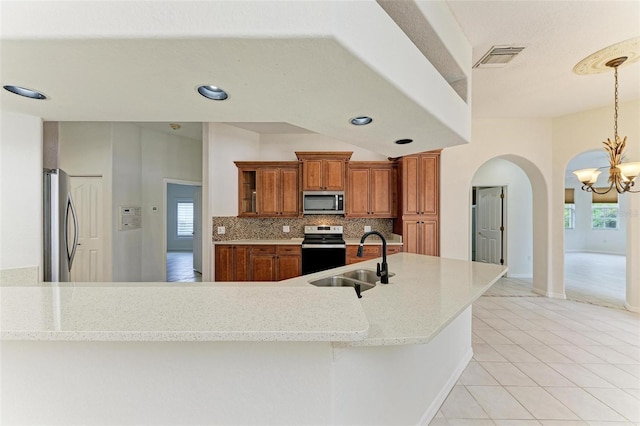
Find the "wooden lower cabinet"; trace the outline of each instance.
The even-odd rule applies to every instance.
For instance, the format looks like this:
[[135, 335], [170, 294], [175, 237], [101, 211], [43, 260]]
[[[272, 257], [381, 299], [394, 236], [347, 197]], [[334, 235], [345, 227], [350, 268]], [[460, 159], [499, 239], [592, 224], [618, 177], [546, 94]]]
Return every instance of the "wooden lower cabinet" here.
[[252, 246], [249, 263], [250, 275], [251, 281], [279, 281], [299, 276], [301, 275], [301, 247], [296, 245], [267, 245], [263, 246]]
[[248, 245], [244, 246], [219, 244], [215, 246], [215, 281], [280, 281], [302, 275], [301, 270], [301, 246], [297, 245]]
[[250, 246], [236, 245], [215, 245], [215, 281], [249, 281], [248, 271]]
[[421, 217], [414, 219], [403, 219], [403, 241], [405, 252], [429, 255], [435, 256], [439, 256], [439, 227], [438, 220], [434, 218], [433, 219]]
[[301, 246], [286, 245], [277, 246], [276, 255], [276, 280], [279, 281], [300, 276], [302, 275], [301, 264]]
[[[348, 245], [346, 251], [346, 264], [352, 264], [381, 257], [382, 255], [382, 245], [365, 245], [363, 248], [363, 257], [357, 257], [358, 245]], [[387, 245], [387, 255], [398, 253], [403, 251], [403, 245]]]
[[250, 271], [249, 274], [251, 281], [276, 281], [276, 263], [275, 254], [276, 250], [275, 246], [268, 245], [262, 246], [252, 246], [250, 255], [249, 266]]

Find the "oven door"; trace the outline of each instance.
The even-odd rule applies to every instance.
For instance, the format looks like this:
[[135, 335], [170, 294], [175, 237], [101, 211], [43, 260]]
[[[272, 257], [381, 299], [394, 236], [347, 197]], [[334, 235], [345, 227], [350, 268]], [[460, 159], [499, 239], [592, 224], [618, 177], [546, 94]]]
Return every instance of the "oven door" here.
[[302, 274], [304, 275], [343, 266], [346, 264], [346, 246], [342, 244], [302, 244]]

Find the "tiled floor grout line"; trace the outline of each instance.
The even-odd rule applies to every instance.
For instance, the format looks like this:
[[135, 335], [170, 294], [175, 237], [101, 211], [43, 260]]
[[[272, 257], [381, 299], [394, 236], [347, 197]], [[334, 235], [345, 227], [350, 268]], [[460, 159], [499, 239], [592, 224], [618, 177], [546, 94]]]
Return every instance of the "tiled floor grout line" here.
[[[487, 418], [459, 418], [454, 415], [463, 412], [445, 402], [431, 425], [480, 425], [563, 424], [561, 419], [536, 418], [536, 413], [552, 413], [549, 417], [575, 416], [570, 425], [589, 425], [599, 418], [622, 423], [609, 423], [624, 425], [640, 424], [640, 350], [640, 337], [629, 335], [636, 331], [640, 332], [640, 315], [621, 310], [564, 300], [535, 297], [527, 298], [521, 294], [522, 288], [517, 285], [510, 289], [508, 283], [503, 283], [493, 296], [482, 296], [473, 306], [473, 336], [474, 356], [471, 362], [492, 380], [494, 384], [468, 384], [469, 380], [483, 383], [485, 379], [466, 378], [467, 369], [456, 385], [470, 395]], [[503, 420], [491, 417], [491, 411], [500, 411], [484, 405], [493, 401], [479, 401], [468, 386], [480, 386], [498, 388], [519, 406], [520, 415]], [[531, 400], [532, 395], [542, 396], [553, 408], [537, 406], [538, 402]], [[486, 369], [492, 363], [509, 371], [505, 376]], [[491, 355], [482, 348], [491, 349], [498, 357]], [[532, 375], [534, 369], [543, 367], [543, 371]], [[517, 296], [496, 296], [502, 292]], [[523, 420], [529, 414], [534, 420]], [[622, 384], [634, 385], [625, 389]], [[531, 316], [544, 319], [531, 320]], [[530, 330], [532, 325], [540, 330]], [[529, 372], [522, 369], [527, 364]]]

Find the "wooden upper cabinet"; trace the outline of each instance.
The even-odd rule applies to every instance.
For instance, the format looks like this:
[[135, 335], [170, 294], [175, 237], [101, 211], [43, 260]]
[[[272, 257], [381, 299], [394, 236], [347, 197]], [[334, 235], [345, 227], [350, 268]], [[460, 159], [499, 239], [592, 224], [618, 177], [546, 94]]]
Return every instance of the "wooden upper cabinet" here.
[[394, 163], [388, 162], [350, 162], [348, 168], [348, 183], [346, 209], [346, 217], [365, 217], [392, 218], [396, 216], [396, 167]]
[[299, 201], [300, 197], [299, 184], [299, 164], [295, 162], [235, 162], [239, 169], [239, 216], [244, 217], [299, 217]]
[[302, 165], [302, 191], [340, 191], [345, 189], [346, 166], [353, 152], [295, 152]]
[[420, 205], [421, 209], [421, 214], [429, 214], [436, 215], [439, 211], [439, 155], [431, 155], [423, 154], [420, 158], [420, 187], [422, 188]]
[[439, 152], [429, 152], [402, 157], [400, 161], [401, 167], [400, 189], [402, 201], [402, 215], [437, 215], [439, 211]]

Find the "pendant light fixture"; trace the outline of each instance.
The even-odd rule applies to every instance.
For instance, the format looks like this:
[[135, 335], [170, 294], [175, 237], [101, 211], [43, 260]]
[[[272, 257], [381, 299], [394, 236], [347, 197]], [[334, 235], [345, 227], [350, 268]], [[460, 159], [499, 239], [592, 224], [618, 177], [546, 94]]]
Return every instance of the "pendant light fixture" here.
[[[587, 74], [604, 71], [613, 68], [614, 72], [614, 140], [608, 139], [602, 143], [609, 158], [609, 169], [608, 188], [595, 188], [596, 183], [601, 171], [597, 168], [591, 168], [579, 170], [573, 172], [582, 184], [582, 189], [588, 192], [593, 192], [599, 194], [604, 194], [614, 189], [619, 193], [631, 192], [633, 193], [640, 192], [640, 189], [633, 190], [637, 176], [640, 175], [640, 162], [632, 162], [622, 163], [627, 137], [619, 137], [618, 132], [618, 67], [625, 63], [635, 62], [639, 59], [637, 46], [639, 45], [640, 38], [636, 38], [609, 47], [593, 54], [586, 58], [574, 67], [574, 72], [581, 74]], [[607, 60], [607, 53], [619, 54], [623, 50], [635, 45], [636, 49], [629, 49], [632, 53]], [[603, 61], [606, 68], [601, 67]]]

